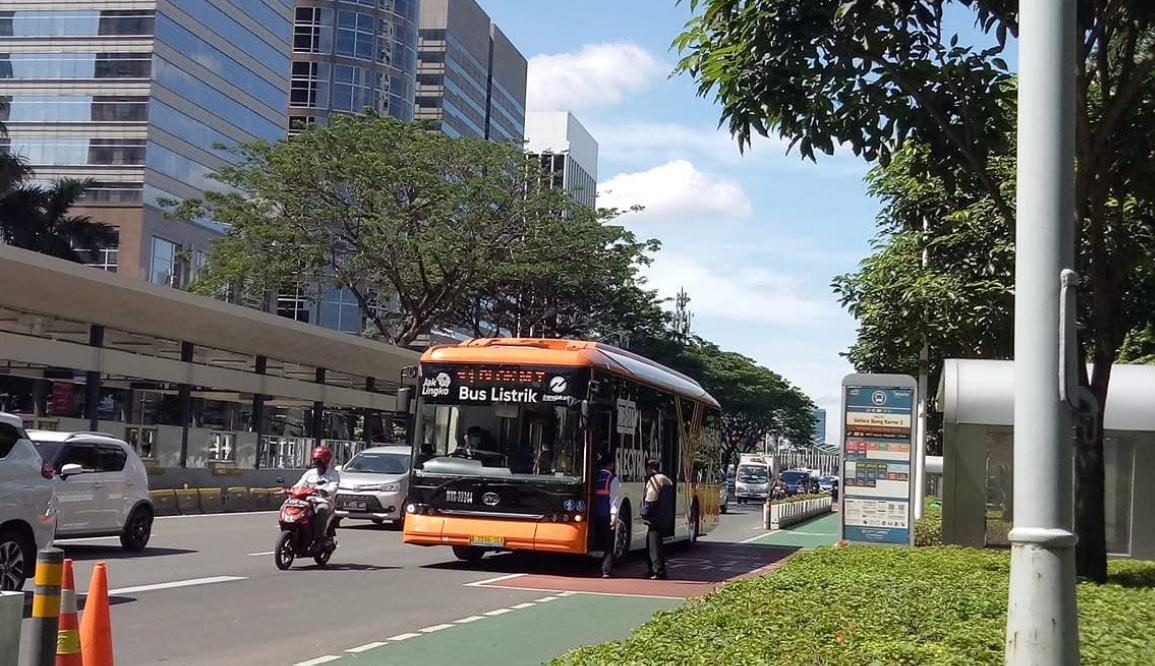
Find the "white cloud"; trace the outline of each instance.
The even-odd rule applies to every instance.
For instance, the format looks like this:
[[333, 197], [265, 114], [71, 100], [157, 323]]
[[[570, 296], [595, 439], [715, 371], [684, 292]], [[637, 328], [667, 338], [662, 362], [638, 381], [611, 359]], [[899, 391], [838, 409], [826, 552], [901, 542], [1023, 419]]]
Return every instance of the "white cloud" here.
[[733, 218], [748, 217], [752, 212], [751, 202], [737, 181], [721, 179], [698, 170], [690, 161], [677, 160], [645, 171], [619, 174], [598, 187], [598, 205], [625, 210], [633, 206], [645, 206], [644, 212], [628, 214], [631, 222], [647, 218], [679, 218], [691, 215], [711, 215]]
[[626, 94], [643, 90], [663, 74], [664, 68], [650, 52], [636, 45], [628, 43], [585, 44], [578, 52], [537, 55], [528, 61], [527, 108], [531, 110], [573, 110], [617, 104]]
[[[795, 327], [828, 323], [840, 317], [840, 311], [832, 296], [815, 297], [807, 294], [799, 279], [760, 267], [721, 260], [715, 265], [706, 265], [700, 259], [663, 250], [656, 255], [653, 264], [646, 269], [647, 284], [664, 296], [673, 296], [683, 287], [691, 297], [690, 310], [697, 316], [714, 321], [743, 322], [745, 327], [769, 324]], [[759, 338], [774, 331], [767, 329]]]

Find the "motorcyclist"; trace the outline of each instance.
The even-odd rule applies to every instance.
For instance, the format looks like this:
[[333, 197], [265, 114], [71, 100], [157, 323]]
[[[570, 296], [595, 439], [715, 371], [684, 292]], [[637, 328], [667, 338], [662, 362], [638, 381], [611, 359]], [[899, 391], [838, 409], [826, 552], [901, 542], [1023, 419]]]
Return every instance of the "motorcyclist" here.
[[339, 484], [339, 472], [331, 466], [332, 452], [328, 447], [318, 446], [312, 450], [312, 461], [313, 467], [306, 471], [293, 488], [312, 488], [316, 490], [315, 494], [309, 497], [314, 509], [313, 532], [314, 541], [318, 543], [324, 539], [329, 520], [332, 513], [331, 502]]

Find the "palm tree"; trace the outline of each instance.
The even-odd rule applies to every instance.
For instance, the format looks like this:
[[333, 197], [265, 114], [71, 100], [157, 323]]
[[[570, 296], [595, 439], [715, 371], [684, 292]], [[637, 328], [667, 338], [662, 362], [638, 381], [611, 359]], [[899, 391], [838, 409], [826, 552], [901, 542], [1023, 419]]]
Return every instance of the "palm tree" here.
[[[104, 247], [118, 240], [117, 231], [109, 225], [93, 221], [87, 216], [68, 215], [69, 210], [82, 197], [91, 182], [71, 179], [58, 180], [47, 186], [28, 182], [33, 174], [32, 169], [18, 156], [0, 148], [0, 243], [38, 252], [80, 263], [84, 262], [83, 250]], [[6, 127], [0, 122], [0, 138], [7, 135]]]

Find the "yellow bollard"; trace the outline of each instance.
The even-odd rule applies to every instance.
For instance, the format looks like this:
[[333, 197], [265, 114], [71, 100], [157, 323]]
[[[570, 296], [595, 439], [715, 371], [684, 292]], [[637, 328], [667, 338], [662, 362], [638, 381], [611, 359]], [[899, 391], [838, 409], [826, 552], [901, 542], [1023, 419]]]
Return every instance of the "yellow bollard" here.
[[45, 548], [38, 553], [35, 575], [35, 588], [30, 623], [30, 631], [21, 663], [25, 666], [55, 666], [56, 655], [63, 569], [63, 551], [57, 548]]

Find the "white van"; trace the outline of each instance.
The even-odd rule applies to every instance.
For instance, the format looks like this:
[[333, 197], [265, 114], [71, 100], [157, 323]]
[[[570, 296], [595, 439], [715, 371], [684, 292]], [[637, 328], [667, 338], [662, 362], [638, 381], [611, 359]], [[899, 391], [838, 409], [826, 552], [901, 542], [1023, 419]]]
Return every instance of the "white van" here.
[[56, 500], [53, 490], [53, 469], [42, 460], [24, 430], [21, 418], [15, 415], [0, 412], [0, 590], [17, 591], [23, 588], [26, 580], [34, 575], [37, 549], [51, 547], [56, 527], [57, 513]]

